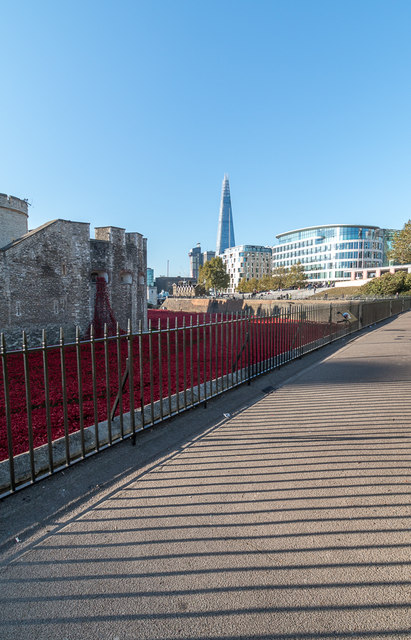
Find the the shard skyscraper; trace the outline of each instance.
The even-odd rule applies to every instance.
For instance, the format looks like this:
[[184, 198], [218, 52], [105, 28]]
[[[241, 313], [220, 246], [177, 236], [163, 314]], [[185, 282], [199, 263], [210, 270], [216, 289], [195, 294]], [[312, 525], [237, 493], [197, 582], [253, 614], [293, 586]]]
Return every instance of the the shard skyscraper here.
[[229, 183], [228, 176], [225, 174], [223, 179], [219, 218], [217, 240], [216, 255], [220, 255], [224, 253], [225, 249], [235, 246], [234, 231]]

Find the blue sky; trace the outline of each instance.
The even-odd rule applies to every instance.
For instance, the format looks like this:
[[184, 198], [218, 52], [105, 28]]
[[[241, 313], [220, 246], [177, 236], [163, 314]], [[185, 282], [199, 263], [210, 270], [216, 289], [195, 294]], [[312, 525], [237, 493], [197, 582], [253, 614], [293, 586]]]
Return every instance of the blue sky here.
[[229, 173], [236, 243], [272, 245], [278, 233], [305, 226], [332, 223], [360, 223], [400, 229], [411, 216], [411, 2], [399, 0], [132, 0], [66, 1], [0, 0], [1, 29], [0, 78], [0, 191], [31, 201], [29, 227], [33, 228], [56, 217], [89, 222], [94, 226], [114, 225], [144, 234], [148, 240], [148, 263], [158, 276], [166, 273], [168, 260], [170, 275], [189, 274], [188, 250], [199, 241], [204, 249], [215, 249], [221, 185], [224, 173]]

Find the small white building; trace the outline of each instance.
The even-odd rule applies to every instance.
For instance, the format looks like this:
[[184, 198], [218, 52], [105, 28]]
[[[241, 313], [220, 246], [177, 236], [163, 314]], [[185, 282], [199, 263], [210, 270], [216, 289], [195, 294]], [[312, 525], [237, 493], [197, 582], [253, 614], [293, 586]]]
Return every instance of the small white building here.
[[158, 303], [158, 295], [156, 286], [152, 285], [151, 286], [147, 286], [147, 302], [155, 307]]
[[227, 293], [234, 293], [241, 279], [249, 280], [253, 278], [260, 279], [266, 275], [271, 275], [272, 248], [256, 245], [240, 245], [231, 248], [227, 248], [221, 256], [226, 268], [226, 270], [230, 277], [230, 283]]

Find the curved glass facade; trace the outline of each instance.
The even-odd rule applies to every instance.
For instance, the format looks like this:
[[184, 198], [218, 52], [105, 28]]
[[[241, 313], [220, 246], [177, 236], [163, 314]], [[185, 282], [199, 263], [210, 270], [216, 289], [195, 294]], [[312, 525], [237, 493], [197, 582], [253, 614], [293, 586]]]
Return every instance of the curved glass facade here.
[[278, 244], [272, 248], [273, 268], [282, 267], [288, 268], [299, 262], [303, 265], [309, 280], [319, 281], [339, 280], [352, 277], [348, 269], [364, 269], [383, 265], [383, 230], [378, 227], [370, 226], [336, 225], [328, 225], [300, 229], [277, 235]]

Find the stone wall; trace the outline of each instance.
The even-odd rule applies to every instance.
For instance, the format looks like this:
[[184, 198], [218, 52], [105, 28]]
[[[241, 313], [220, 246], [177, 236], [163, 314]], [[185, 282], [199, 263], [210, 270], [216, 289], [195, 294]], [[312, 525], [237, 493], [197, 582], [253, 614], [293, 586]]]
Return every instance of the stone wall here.
[[287, 300], [219, 299], [196, 298], [192, 299], [167, 298], [161, 308], [172, 311], [181, 311], [189, 313], [221, 313], [228, 314], [248, 311], [254, 315], [275, 314], [280, 312], [291, 316], [296, 313], [298, 308], [299, 317], [304, 317], [310, 308], [310, 317], [317, 322], [326, 323], [330, 322], [335, 323], [341, 321], [341, 314], [346, 311], [353, 317], [353, 321], [358, 323], [358, 328], [365, 327], [408, 309], [410, 305], [410, 299], [400, 298], [396, 299], [380, 300], [333, 300], [332, 302], [323, 300], [301, 300], [293, 301]]
[[140, 321], [146, 326], [147, 305], [146, 296], [146, 240], [138, 233], [125, 233], [124, 229], [107, 227], [96, 230], [97, 239], [90, 241], [89, 224], [60, 220], [54, 220], [27, 234], [0, 250], [0, 331], [5, 334], [8, 349], [20, 348], [22, 343], [22, 330], [27, 332], [29, 346], [37, 346], [41, 343], [42, 329], [46, 330], [48, 344], [58, 344], [61, 326], [64, 331], [65, 342], [74, 340], [77, 325], [82, 336], [86, 333], [93, 319], [96, 288], [93, 275], [106, 275], [108, 296], [113, 313], [121, 328], [126, 330], [129, 317], [135, 329]]
[[145, 327], [147, 311], [146, 288], [146, 241], [140, 233], [125, 233], [124, 229], [109, 227], [95, 229], [96, 240], [91, 240], [91, 271], [99, 273], [103, 272], [107, 273], [108, 288], [112, 308], [117, 321], [123, 330], [127, 329], [129, 319], [136, 330], [140, 319]]
[[11, 196], [4, 194], [0, 194], [0, 249], [28, 232], [28, 206], [27, 201]]
[[55, 345], [59, 339], [59, 326], [63, 327], [67, 339], [74, 339], [74, 327], [78, 325], [81, 331], [86, 331], [90, 316], [90, 270], [89, 225], [85, 223], [75, 223], [61, 220], [57, 220], [41, 227], [37, 232], [32, 232], [0, 253], [0, 297], [2, 301], [0, 308], [1, 331], [6, 334], [8, 347], [20, 347], [23, 328], [27, 333], [30, 345], [40, 343], [42, 328], [46, 329], [48, 342]]

